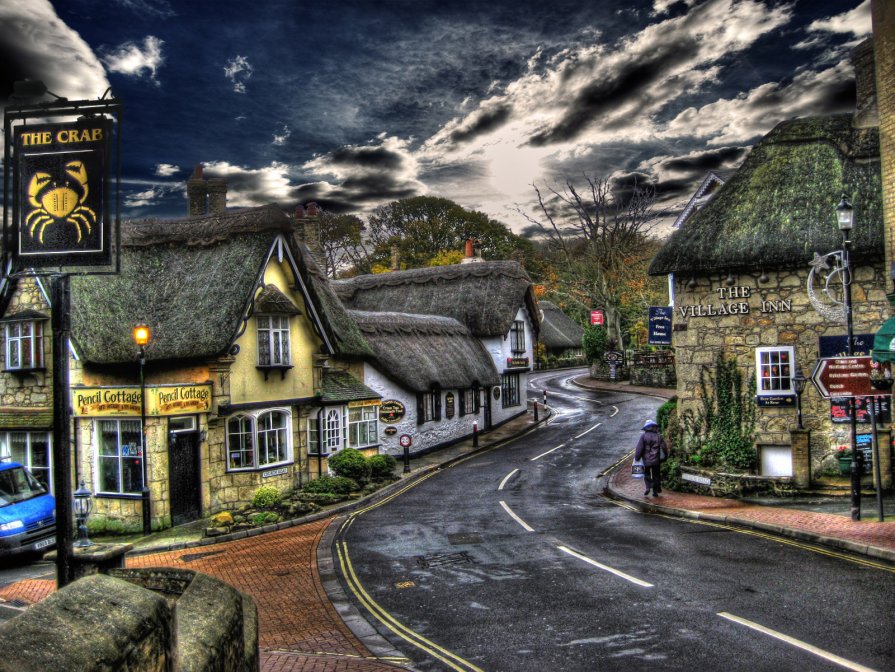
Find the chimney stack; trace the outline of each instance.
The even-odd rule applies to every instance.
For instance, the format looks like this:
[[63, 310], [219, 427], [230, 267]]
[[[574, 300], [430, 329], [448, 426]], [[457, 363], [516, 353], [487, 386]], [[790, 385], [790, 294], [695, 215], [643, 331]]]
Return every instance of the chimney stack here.
[[314, 259], [320, 268], [325, 270], [324, 257], [320, 237], [320, 230], [318, 217], [320, 213], [318, 206], [315, 202], [310, 202], [303, 208], [300, 204], [296, 209], [296, 220], [301, 223], [304, 242]]
[[195, 217], [202, 216], [207, 213], [208, 189], [208, 185], [206, 181], [203, 177], [203, 167], [201, 163], [195, 166], [192, 176], [187, 180], [188, 217]]
[[461, 264], [476, 263], [484, 261], [479, 255], [479, 241], [475, 240], [471, 238], [467, 238], [465, 245], [465, 257], [461, 260]]
[[225, 179], [221, 178], [211, 178], [207, 180], [207, 191], [208, 195], [207, 208], [208, 214], [223, 214], [226, 210], [227, 184]]

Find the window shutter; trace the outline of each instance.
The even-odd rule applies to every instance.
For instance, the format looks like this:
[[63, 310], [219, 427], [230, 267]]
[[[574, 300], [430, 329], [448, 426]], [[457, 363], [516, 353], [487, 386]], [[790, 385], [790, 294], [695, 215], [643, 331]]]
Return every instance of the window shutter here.
[[432, 389], [434, 410], [433, 415], [435, 421], [440, 421], [442, 413], [442, 406], [441, 391], [440, 387], [437, 386]]
[[420, 425], [424, 424], [425, 420], [425, 395], [418, 392], [417, 397], [417, 424]]
[[459, 402], [459, 415], [462, 416], [466, 415], [466, 389], [458, 390]]

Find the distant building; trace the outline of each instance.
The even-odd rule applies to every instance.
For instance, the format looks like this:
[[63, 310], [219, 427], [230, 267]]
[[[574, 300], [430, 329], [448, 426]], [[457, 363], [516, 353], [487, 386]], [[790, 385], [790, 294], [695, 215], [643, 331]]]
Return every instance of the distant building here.
[[582, 340], [585, 331], [582, 326], [573, 320], [555, 304], [549, 301], [540, 300], [538, 304], [541, 312], [541, 320], [539, 336], [539, 342], [544, 345], [546, 357], [558, 362], [576, 363], [584, 357]]

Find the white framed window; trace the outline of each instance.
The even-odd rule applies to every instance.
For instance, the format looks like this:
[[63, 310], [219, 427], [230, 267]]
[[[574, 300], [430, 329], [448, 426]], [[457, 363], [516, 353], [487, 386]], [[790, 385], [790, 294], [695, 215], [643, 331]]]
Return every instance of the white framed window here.
[[342, 424], [343, 420], [343, 415], [340, 408], [328, 408], [326, 411], [323, 424], [323, 430], [324, 434], [323, 439], [325, 453], [328, 454], [338, 451], [343, 447], [343, 428]]
[[794, 348], [790, 346], [777, 346], [756, 348], [756, 391], [758, 396], [785, 395], [795, 394], [792, 378], [794, 371]]
[[27, 431], [11, 431], [9, 432], [0, 432], [0, 457], [8, 457], [28, 468], [34, 476], [49, 492], [53, 492], [52, 481], [52, 433], [44, 431], [33, 432]]
[[516, 320], [512, 325], [510, 334], [511, 346], [511, 351], [515, 354], [524, 354], [526, 350], [525, 325], [524, 321]]
[[289, 317], [284, 315], [260, 315], [256, 317], [258, 338], [258, 366], [276, 367], [281, 366], [290, 366], [290, 360]]
[[437, 421], [441, 421], [441, 388], [435, 385], [430, 392], [418, 393], [417, 398], [417, 424], [423, 424], [426, 422]]
[[43, 320], [8, 321], [5, 326], [5, 358], [7, 370], [16, 370], [39, 369], [44, 368], [43, 345]]
[[228, 471], [235, 471], [265, 468], [291, 461], [291, 413], [284, 409], [262, 410], [256, 413], [234, 416], [227, 421], [227, 461]]
[[515, 373], [502, 374], [501, 385], [502, 408], [506, 408], [520, 405], [520, 379], [519, 374]]
[[361, 406], [348, 409], [348, 446], [354, 448], [361, 448], [378, 445], [378, 418], [379, 406]]
[[141, 493], [143, 485], [143, 450], [140, 420], [127, 420], [105, 419], [96, 421], [97, 439], [97, 477], [96, 489], [98, 494], [136, 495]]

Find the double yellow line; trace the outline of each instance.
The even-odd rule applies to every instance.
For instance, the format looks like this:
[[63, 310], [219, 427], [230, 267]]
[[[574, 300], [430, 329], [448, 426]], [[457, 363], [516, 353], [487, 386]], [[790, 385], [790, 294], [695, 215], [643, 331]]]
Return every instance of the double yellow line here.
[[350, 558], [347, 544], [342, 538], [358, 516], [385, 504], [434, 475], [438, 472], [432, 472], [370, 506], [350, 514], [339, 530], [336, 542], [336, 551], [342, 574], [351, 592], [370, 614], [397, 636], [427, 654], [440, 661], [456, 672], [484, 672], [480, 668], [410, 629], [392, 616], [367, 593], [356, 574]]

